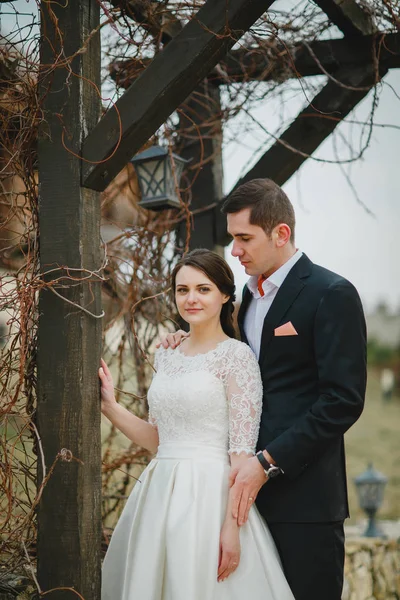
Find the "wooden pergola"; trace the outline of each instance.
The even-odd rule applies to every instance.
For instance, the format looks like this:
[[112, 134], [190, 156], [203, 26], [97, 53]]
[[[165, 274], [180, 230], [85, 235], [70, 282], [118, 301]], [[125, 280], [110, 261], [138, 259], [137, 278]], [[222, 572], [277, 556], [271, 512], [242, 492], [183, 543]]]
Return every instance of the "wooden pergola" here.
[[[98, 600], [100, 596], [101, 501], [99, 384], [97, 375], [101, 345], [100, 271], [102, 264], [99, 233], [100, 217], [99, 195], [168, 117], [195, 89], [202, 88], [205, 78], [212, 76], [214, 100], [218, 101], [218, 73], [212, 70], [222, 60], [225, 68], [239, 80], [246, 65], [246, 74], [256, 78], [268, 71], [265, 58], [251, 59], [244, 49], [229, 52], [235, 43], [272, 4], [272, 0], [208, 0], [193, 19], [172, 38], [111, 109], [101, 118], [100, 96], [94, 84], [100, 86], [99, 6], [96, 0], [84, 0], [77, 9], [65, 9], [58, 3], [41, 2], [41, 93], [44, 118], [38, 143], [40, 194], [40, 252], [41, 268], [49, 284], [75, 273], [76, 281], [66, 280], [61, 299], [47, 289], [41, 293], [38, 350], [38, 424], [47, 470], [58, 455], [56, 466], [43, 491], [38, 512], [38, 581], [43, 591], [58, 588], [51, 597], [77, 599], [76, 590], [86, 600]], [[318, 5], [344, 34], [344, 39], [314, 42], [311, 47], [299, 46], [286, 56], [295, 77], [329, 73], [328, 82], [307, 107], [239, 183], [254, 177], [271, 177], [282, 185], [368, 92], [371, 87], [391, 68], [400, 66], [400, 34], [383, 35], [376, 31], [371, 19], [354, 0], [317, 0]], [[210, 201], [222, 200], [222, 186], [217, 167], [221, 157], [214, 140], [207, 140], [204, 151], [214, 158], [207, 163], [192, 189], [192, 210], [206, 208]], [[195, 218], [191, 244], [211, 247], [226, 243], [225, 223], [215, 208], [202, 212]], [[74, 58], [71, 68], [51, 70], [55, 56], [61, 51]], [[200, 149], [193, 145], [182, 152], [196, 159]], [[337, 119], [322, 119], [321, 114], [335, 112]], [[374, 51], [383, 38], [379, 55]], [[379, 56], [378, 65], [371, 57]]]

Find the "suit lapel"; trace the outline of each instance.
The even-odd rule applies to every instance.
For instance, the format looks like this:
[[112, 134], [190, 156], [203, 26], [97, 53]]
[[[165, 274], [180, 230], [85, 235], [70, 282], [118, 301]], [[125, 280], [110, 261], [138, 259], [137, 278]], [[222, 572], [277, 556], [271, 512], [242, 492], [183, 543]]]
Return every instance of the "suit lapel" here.
[[311, 270], [312, 264], [306, 255], [303, 255], [288, 274], [274, 299], [270, 308], [264, 320], [260, 351], [259, 362], [261, 366], [267, 354], [268, 347], [272, 339], [274, 333], [274, 329], [278, 326], [286, 313], [292, 305], [305, 285], [304, 279], [308, 276]]

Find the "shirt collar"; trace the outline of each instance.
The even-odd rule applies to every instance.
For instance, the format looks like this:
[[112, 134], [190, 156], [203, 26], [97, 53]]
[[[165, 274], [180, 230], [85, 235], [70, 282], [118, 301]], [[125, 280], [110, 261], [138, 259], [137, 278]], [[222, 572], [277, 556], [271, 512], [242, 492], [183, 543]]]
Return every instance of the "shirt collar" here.
[[[262, 285], [263, 289], [266, 294], [265, 298], [272, 289], [279, 289], [283, 283], [287, 275], [303, 254], [301, 250], [296, 250], [295, 254], [278, 269], [265, 280]], [[261, 296], [258, 290], [258, 276], [251, 276], [247, 282], [247, 287], [255, 298], [260, 298]]]

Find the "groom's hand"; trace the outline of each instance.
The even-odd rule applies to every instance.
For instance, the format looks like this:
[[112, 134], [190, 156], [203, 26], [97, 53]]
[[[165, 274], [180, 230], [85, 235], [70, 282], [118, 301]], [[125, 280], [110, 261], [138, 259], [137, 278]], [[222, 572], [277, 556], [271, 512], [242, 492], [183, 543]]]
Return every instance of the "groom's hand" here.
[[182, 330], [178, 330], [177, 332], [171, 333], [160, 339], [160, 341], [156, 344], [156, 348], [162, 346], [166, 349], [171, 348], [175, 349], [182, 341], [184, 339], [190, 335], [189, 333]]
[[261, 487], [268, 480], [260, 463], [255, 456], [246, 460], [239, 468], [232, 471], [230, 479], [230, 483], [232, 486], [232, 510], [233, 516], [237, 521], [239, 526], [243, 525], [247, 520], [250, 508], [254, 502]]

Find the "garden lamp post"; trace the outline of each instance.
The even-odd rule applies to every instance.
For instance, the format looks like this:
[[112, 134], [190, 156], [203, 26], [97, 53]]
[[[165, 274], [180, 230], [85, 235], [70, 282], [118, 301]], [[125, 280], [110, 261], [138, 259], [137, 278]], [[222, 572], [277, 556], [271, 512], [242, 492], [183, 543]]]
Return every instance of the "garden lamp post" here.
[[384, 489], [388, 479], [381, 473], [375, 470], [370, 462], [366, 471], [360, 475], [354, 478], [359, 500], [360, 507], [365, 511], [369, 519], [366, 531], [364, 532], [363, 536], [368, 537], [385, 537], [376, 525], [375, 516], [378, 509], [381, 505], [383, 500]]
[[141, 191], [141, 200], [138, 204], [144, 208], [154, 210], [164, 210], [170, 208], [179, 208], [181, 204], [177, 191], [184, 166], [188, 161], [169, 151], [166, 147], [152, 146], [150, 148], [134, 156], [130, 161], [133, 165], [137, 174], [139, 186]]

